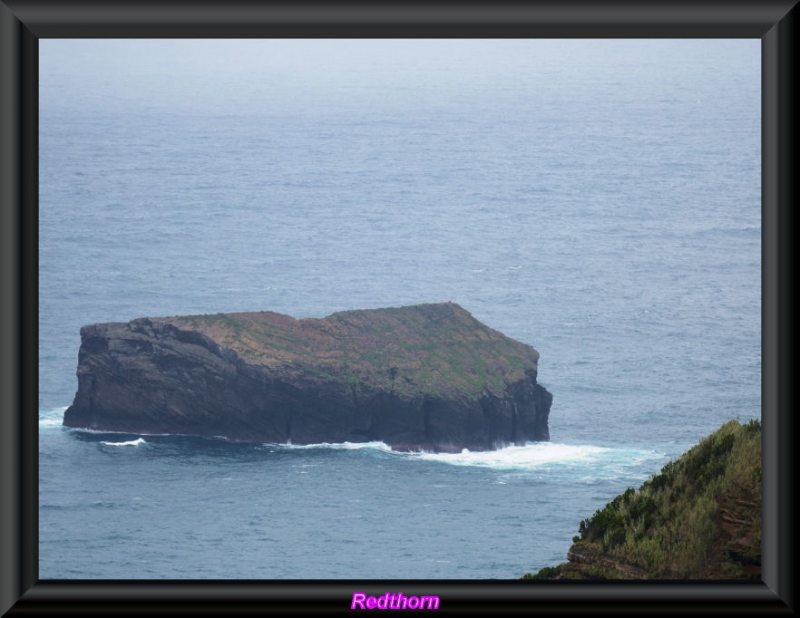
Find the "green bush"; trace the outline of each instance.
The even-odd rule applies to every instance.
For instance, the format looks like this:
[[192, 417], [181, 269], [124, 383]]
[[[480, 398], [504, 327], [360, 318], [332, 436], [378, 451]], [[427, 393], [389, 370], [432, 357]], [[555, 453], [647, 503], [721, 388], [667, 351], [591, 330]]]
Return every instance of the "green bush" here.
[[[719, 526], [720, 503], [727, 500], [733, 504], [756, 505], [742, 533], [752, 536], [754, 546], [760, 547], [761, 453], [761, 423], [756, 420], [741, 426], [736, 420], [727, 423], [675, 461], [667, 463], [659, 475], [654, 475], [637, 490], [629, 488], [589, 518], [581, 521], [578, 527], [579, 534], [572, 541], [587, 543], [618, 562], [644, 568], [651, 577], [662, 578], [697, 576], [705, 570], [712, 554], [729, 556], [714, 545], [721, 534]], [[742, 573], [741, 567], [722, 565], [723, 573]]]

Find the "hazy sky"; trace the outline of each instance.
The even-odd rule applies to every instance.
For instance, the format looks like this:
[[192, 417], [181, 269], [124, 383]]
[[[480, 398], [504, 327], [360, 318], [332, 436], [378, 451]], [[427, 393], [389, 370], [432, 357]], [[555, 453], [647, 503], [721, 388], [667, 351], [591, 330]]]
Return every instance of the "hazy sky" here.
[[549, 39], [449, 40], [185, 39], [44, 39], [40, 41], [41, 104], [43, 112], [112, 110], [234, 113], [273, 110], [287, 108], [298, 110], [355, 106], [437, 105], [452, 97], [513, 96], [515, 85], [530, 79], [540, 80], [542, 96], [559, 92], [578, 97], [583, 87], [603, 82], [629, 92], [634, 85], [646, 96], [682, 81], [697, 84], [698, 73], [712, 90], [715, 81], [751, 83], [760, 73], [760, 39], [613, 40]]

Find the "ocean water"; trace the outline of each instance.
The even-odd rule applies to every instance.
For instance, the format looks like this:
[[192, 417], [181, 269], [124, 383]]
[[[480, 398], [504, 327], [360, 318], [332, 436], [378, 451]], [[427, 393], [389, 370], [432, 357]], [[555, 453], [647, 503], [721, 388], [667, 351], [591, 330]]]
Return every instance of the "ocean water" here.
[[[193, 41], [41, 40], [40, 44], [39, 563], [41, 579], [105, 578], [326, 579], [509, 579], [563, 562], [579, 523], [628, 487], [635, 487], [727, 420], [761, 418], [760, 42], [756, 40]], [[251, 444], [187, 437], [97, 433], [61, 428], [62, 414], [74, 397], [81, 325], [151, 316], [267, 310], [303, 317], [323, 317], [338, 310], [455, 301], [486, 324], [540, 351], [539, 380], [553, 395], [549, 441], [491, 452], [450, 454], [393, 453], [383, 443], [298, 445]]]

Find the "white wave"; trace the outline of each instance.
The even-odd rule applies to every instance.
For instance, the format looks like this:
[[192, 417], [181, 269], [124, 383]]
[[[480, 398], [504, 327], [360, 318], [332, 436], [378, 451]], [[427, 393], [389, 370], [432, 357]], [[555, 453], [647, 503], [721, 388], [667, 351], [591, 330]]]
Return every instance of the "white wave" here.
[[501, 469], [515, 469], [537, 467], [545, 464], [585, 461], [596, 459], [609, 449], [601, 447], [585, 445], [571, 445], [551, 443], [535, 443], [522, 446], [510, 446], [497, 450], [472, 452], [465, 448], [459, 453], [413, 453], [416, 457], [429, 461], [438, 461], [455, 465], [486, 467]]
[[104, 435], [109, 434], [113, 434], [128, 435], [131, 433], [127, 431], [119, 431], [99, 429], [95, 429], [83, 427], [68, 427], [67, 429], [71, 432], [79, 433], [94, 434]]
[[524, 446], [510, 446], [497, 450], [472, 452], [465, 449], [460, 453], [415, 453], [411, 455], [427, 461], [437, 461], [453, 465], [483, 467], [501, 470], [532, 470], [555, 466], [616, 466], [638, 465], [644, 461], [660, 459], [664, 455], [653, 451], [624, 448], [613, 448], [590, 445], [575, 445], [546, 442], [528, 444]]
[[63, 418], [40, 418], [38, 423], [39, 427], [58, 427], [62, 426], [63, 422]]
[[119, 442], [113, 442], [101, 441], [100, 443], [104, 445], [111, 446], [137, 446], [141, 444], [145, 444], [147, 442], [141, 437], [137, 439], [129, 441]]
[[317, 449], [324, 448], [336, 450], [349, 450], [372, 449], [388, 452], [395, 452], [387, 445], [381, 441], [371, 441], [373, 442], [356, 443], [352, 442], [334, 443], [318, 443], [303, 445], [295, 445], [290, 442], [278, 445], [283, 448], [300, 450], [309, 449]]
[[344, 450], [354, 450], [371, 449], [414, 460], [435, 461], [451, 465], [481, 467], [499, 470], [530, 471], [561, 468], [583, 468], [591, 471], [590, 477], [595, 478], [598, 469], [621, 472], [629, 467], [636, 466], [648, 461], [664, 460], [666, 454], [648, 450], [622, 447], [618, 448], [590, 445], [577, 445], [546, 442], [529, 443], [524, 446], [509, 446], [497, 450], [473, 452], [463, 448], [460, 453], [433, 453], [422, 451], [393, 451], [390, 446], [381, 441], [359, 443], [348, 442], [338, 443], [319, 443], [303, 445], [284, 444], [272, 445], [282, 449], [300, 450], [319, 449]]
[[46, 428], [61, 427], [63, 424], [63, 417], [64, 413], [69, 406], [62, 406], [64, 407], [48, 408], [40, 408], [38, 415], [38, 424], [40, 428]]

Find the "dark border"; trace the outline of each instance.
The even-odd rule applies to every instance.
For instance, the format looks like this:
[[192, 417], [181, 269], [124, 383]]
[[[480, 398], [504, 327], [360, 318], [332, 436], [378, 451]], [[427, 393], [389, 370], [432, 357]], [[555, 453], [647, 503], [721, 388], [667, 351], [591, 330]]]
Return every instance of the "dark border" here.
[[[797, 18], [796, 0], [731, 2], [600, 2], [566, 0], [528, 3], [441, 5], [408, 3], [390, 5], [358, 4], [321, 5], [299, 2], [284, 4], [231, 0], [227, 2], [48, 0], [0, 0], [0, 315], [0, 614], [192, 612], [207, 614], [283, 611], [346, 612], [354, 589], [381, 595], [387, 590], [440, 596], [442, 611], [472, 612], [513, 610], [541, 613], [662, 612], [794, 613], [794, 606], [793, 403], [789, 358], [793, 316], [791, 260], [797, 138], [794, 111], [798, 105], [794, 91]], [[113, 38], [118, 37], [259, 37], [354, 37], [739, 38], [762, 39], [762, 418], [764, 442], [763, 582], [680, 582], [370, 581], [38, 581], [38, 38]]]

